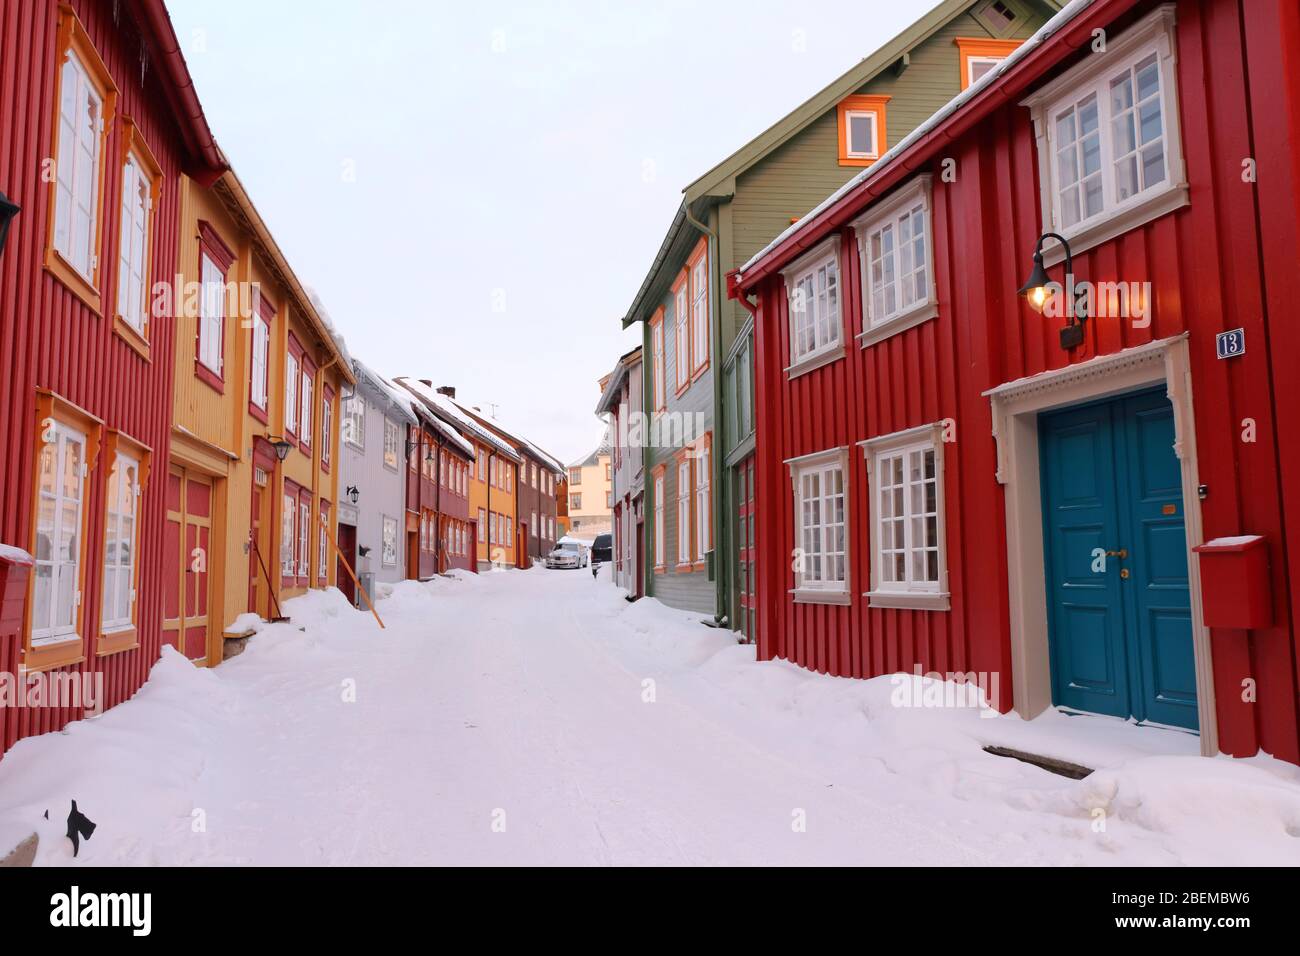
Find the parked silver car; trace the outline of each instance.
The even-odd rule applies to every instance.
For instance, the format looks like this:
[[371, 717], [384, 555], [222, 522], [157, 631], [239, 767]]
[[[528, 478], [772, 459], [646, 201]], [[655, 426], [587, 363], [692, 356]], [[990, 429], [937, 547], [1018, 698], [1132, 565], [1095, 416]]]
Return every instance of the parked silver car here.
[[572, 541], [562, 541], [544, 558], [547, 569], [578, 569], [588, 566], [590, 560], [587, 548], [580, 543]]

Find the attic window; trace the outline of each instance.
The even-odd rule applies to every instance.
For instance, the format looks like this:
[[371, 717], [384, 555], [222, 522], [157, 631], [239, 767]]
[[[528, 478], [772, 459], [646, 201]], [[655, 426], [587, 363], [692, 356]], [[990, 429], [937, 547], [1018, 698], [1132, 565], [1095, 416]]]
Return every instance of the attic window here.
[[847, 97], [838, 107], [839, 164], [843, 166], [868, 166], [881, 156], [887, 148], [885, 106], [890, 97], [871, 95], [855, 95]]
[[996, 36], [1004, 36], [1012, 30], [1020, 21], [1022, 16], [1019, 10], [1007, 0], [994, 0], [986, 4], [974, 14], [976, 19]]

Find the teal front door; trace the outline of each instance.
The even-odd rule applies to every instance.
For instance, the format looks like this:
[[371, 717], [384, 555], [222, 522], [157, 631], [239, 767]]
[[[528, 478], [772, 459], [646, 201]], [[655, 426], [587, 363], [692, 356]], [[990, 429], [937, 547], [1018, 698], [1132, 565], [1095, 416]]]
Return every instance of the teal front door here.
[[1175, 436], [1172, 407], [1161, 388], [1040, 416], [1040, 457], [1043, 500], [1049, 635], [1054, 704], [1061, 707], [1169, 725], [1197, 729], [1196, 686], [1180, 466], [1173, 450]]

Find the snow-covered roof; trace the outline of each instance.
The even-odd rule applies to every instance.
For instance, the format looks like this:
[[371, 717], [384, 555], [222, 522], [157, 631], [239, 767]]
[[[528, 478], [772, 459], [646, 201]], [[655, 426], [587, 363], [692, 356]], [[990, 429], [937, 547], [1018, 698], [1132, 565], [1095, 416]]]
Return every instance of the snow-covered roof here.
[[399, 416], [408, 424], [418, 424], [416, 411], [418, 400], [409, 391], [400, 388], [392, 382], [359, 360], [354, 358], [352, 363], [359, 382], [363, 382], [382, 397]]
[[486, 416], [470, 407], [465, 406], [459, 402], [454, 402], [461, 410], [485, 426], [499, 432], [517, 445], [517, 449], [526, 453], [559, 475], [563, 475], [566, 469], [560, 461], [525, 438], [521, 437], [519, 431], [502, 423], [494, 416]]
[[[517, 451], [508, 443], [489, 429], [475, 421], [452, 400], [420, 381], [403, 376], [394, 380], [417, 395], [430, 410], [462, 432], [471, 435], [482, 443], [490, 446], [515, 463], [520, 463], [521, 459]], [[473, 454], [472, 445], [469, 453]]]
[[781, 233], [740, 267], [738, 279], [743, 283], [744, 274], [793, 237], [805, 231], [823, 227], [817, 220], [818, 216], [870, 180], [892, 170], [899, 158], [986, 89], [999, 81], [1001, 77], [1093, 4], [1097, 0], [1071, 0], [1060, 11], [1004, 59], [924, 121], [875, 162], [864, 169]]

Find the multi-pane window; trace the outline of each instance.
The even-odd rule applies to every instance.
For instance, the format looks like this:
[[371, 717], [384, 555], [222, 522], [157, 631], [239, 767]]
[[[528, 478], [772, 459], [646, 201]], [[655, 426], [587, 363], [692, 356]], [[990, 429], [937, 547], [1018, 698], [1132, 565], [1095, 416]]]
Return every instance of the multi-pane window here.
[[939, 488], [935, 444], [928, 440], [917, 444], [878, 453], [874, 459], [876, 560], [878, 569], [877, 590], [940, 591], [941, 561], [939, 515]]
[[923, 180], [918, 187], [909, 189], [887, 205], [882, 212], [872, 212], [858, 227], [864, 276], [864, 332], [910, 315], [932, 302], [933, 272], [930, 266], [930, 254], [928, 182]]
[[792, 365], [829, 351], [841, 344], [840, 296], [838, 274], [838, 244], [833, 242], [818, 252], [812, 260], [789, 274], [788, 294], [789, 304]]
[[799, 464], [795, 469], [794, 480], [797, 529], [796, 589], [804, 591], [848, 592], [847, 488], [846, 459], [839, 451], [830, 456]]
[[101, 629], [105, 632], [130, 628], [134, 623], [133, 612], [135, 597], [135, 570], [137, 563], [137, 517], [140, 465], [135, 457], [119, 452], [107, 481], [106, 497], [105, 560], [103, 572], [103, 618]]
[[398, 423], [385, 418], [384, 427], [383, 461], [386, 467], [394, 470], [398, 467], [400, 437]]
[[38, 463], [38, 497], [34, 578], [34, 598], [31, 616], [31, 647], [54, 643], [76, 636], [80, 601], [79, 575], [83, 556], [83, 516], [86, 464], [86, 436], [68, 425], [55, 421], [47, 425]]
[[215, 375], [220, 377], [223, 369], [223, 342], [226, 302], [225, 272], [206, 252], [201, 255], [201, 289], [198, 340], [198, 361]]
[[579, 485], [581, 482], [582, 473], [580, 467], [574, 467], [569, 469], [569, 485]]
[[318, 580], [323, 583], [327, 580], [327, 558], [328, 554], [327, 545], [327, 527], [329, 520], [329, 510], [328, 505], [322, 504], [320, 519], [320, 526], [318, 530]]
[[398, 551], [398, 523], [395, 518], [383, 515], [382, 524], [381, 557], [382, 566], [393, 567], [397, 565]]
[[332, 432], [334, 393], [332, 389], [327, 387], [324, 392], [322, 406], [321, 448], [320, 452], [322, 464], [328, 466], [330, 461], [332, 442]]
[[341, 437], [348, 443], [359, 449], [364, 449], [365, 407], [365, 399], [359, 394], [355, 394], [343, 403], [343, 408], [341, 424]]
[[298, 576], [305, 579], [309, 573], [310, 547], [310, 527], [311, 523], [310, 506], [306, 500], [300, 500], [299, 504], [298, 551]]
[[485, 508], [478, 508], [477, 533], [477, 538], [480, 543], [486, 542], [487, 525]]
[[[1093, 58], [1049, 84], [1029, 100], [1038, 133], [1044, 218], [1050, 228], [1072, 238], [1115, 215], [1185, 189], [1176, 104], [1172, 11], [1163, 6], [1120, 37], [1110, 40], [1105, 58]], [[1167, 202], [1157, 202], [1149, 213], [1156, 216], [1174, 207]]]
[[70, 50], [62, 67], [60, 83], [59, 123], [54, 220], [54, 248], [80, 276], [94, 286], [98, 270], [97, 251], [101, 153], [104, 128], [104, 100], [99, 88], [92, 80], [81, 58], [75, 50]]
[[285, 402], [285, 430], [292, 434], [296, 434], [298, 429], [298, 417], [300, 412], [299, 395], [300, 373], [300, 364], [298, 356], [291, 350], [286, 357]]
[[483, 449], [479, 449], [477, 453], [477, 464], [478, 472], [477, 477], [480, 482], [487, 481], [487, 457], [486, 453]]
[[652, 368], [653, 409], [657, 411], [665, 407], [664, 347], [663, 310], [660, 309], [652, 321], [651, 328], [653, 361]]
[[674, 294], [675, 354], [674, 360], [676, 372], [675, 377], [676, 387], [679, 392], [689, 384], [691, 368], [687, 278], [684, 273]]
[[677, 467], [677, 523], [678, 527], [677, 542], [677, 561], [679, 565], [689, 564], [691, 560], [691, 462], [689, 456], [683, 456], [679, 461]]
[[695, 524], [696, 556], [701, 561], [711, 548], [711, 500], [710, 495], [711, 443], [706, 439], [699, 449], [695, 462], [695, 501], [696, 519]]
[[260, 305], [254, 310], [252, 332], [250, 395], [251, 403], [263, 411], [267, 410], [269, 391], [269, 358], [270, 330], [267, 318], [262, 314]]
[[691, 323], [693, 358], [692, 371], [702, 368], [708, 362], [708, 307], [707, 254], [702, 254], [691, 268]]
[[296, 535], [297, 495], [286, 490], [283, 496], [281, 521], [282, 520], [280, 552], [282, 577], [291, 578], [296, 576], [295, 545], [297, 540]]
[[119, 263], [117, 297], [117, 314], [141, 336], [146, 334], [148, 303], [147, 275], [150, 222], [153, 198], [151, 178], [146, 172], [143, 164], [134, 152], [128, 152], [123, 168], [120, 222]]
[[570, 506], [572, 510], [580, 511], [582, 507], [582, 498], [580, 493], [570, 495]]
[[654, 566], [659, 567], [664, 567], [665, 539], [665, 476], [662, 470], [655, 474], [654, 481]]
[[313, 431], [314, 389], [314, 370], [308, 365], [304, 357], [302, 371], [300, 433], [301, 440], [306, 444], [311, 444]]

